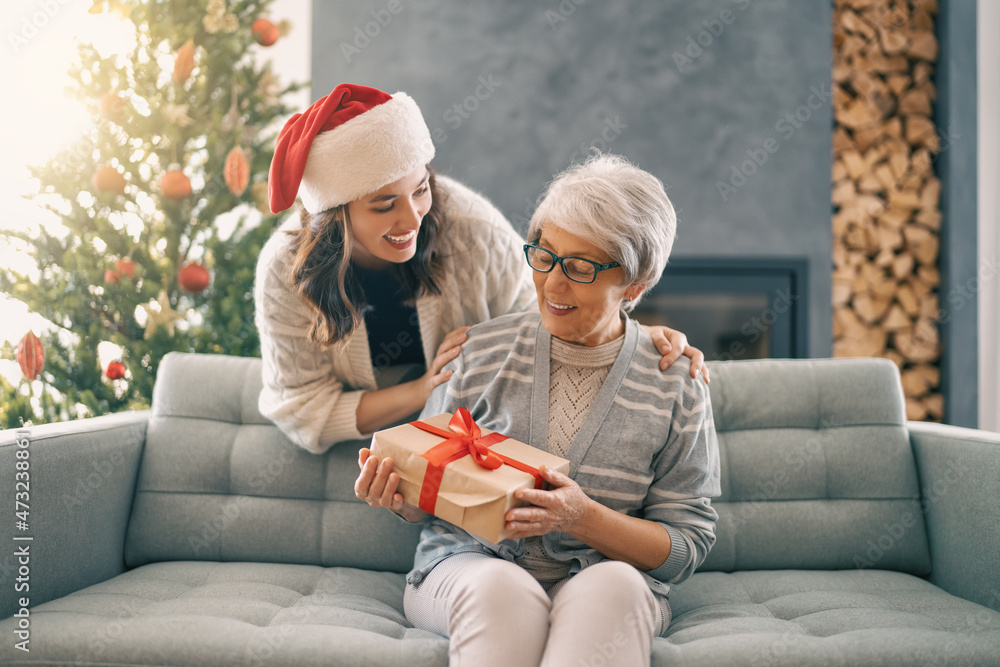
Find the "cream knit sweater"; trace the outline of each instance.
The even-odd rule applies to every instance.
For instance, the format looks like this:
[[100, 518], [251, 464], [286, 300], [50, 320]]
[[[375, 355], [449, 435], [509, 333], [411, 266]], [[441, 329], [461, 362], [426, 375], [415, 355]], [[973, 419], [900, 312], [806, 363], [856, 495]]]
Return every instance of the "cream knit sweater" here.
[[[258, 258], [254, 291], [256, 323], [260, 337], [263, 362], [263, 388], [258, 402], [261, 413], [274, 422], [296, 444], [314, 453], [322, 453], [337, 442], [371, 437], [357, 430], [356, 411], [362, 392], [377, 389], [364, 322], [344, 346], [334, 346], [325, 351], [308, 339], [307, 333], [311, 320], [310, 311], [290, 282], [292, 256], [289, 249], [290, 235], [284, 232], [301, 226], [298, 214], [290, 216], [272, 235]], [[418, 298], [416, 306], [425, 359], [430, 362], [447, 333], [459, 327], [484, 322], [494, 317], [531, 308], [536, 298], [530, 271], [523, 257], [522, 239], [503, 216], [487, 199], [448, 177], [437, 176], [438, 188], [445, 206], [447, 224], [439, 236], [445, 261], [443, 295]]]

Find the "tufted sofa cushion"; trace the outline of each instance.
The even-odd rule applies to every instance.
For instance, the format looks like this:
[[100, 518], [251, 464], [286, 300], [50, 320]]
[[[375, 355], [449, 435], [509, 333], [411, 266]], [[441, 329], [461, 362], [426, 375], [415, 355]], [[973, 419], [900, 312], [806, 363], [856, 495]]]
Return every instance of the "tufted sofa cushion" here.
[[653, 642], [653, 665], [684, 664], [723, 666], [805, 665], [809, 664], [898, 666], [929, 665], [1000, 665], [1000, 613], [945, 592], [922, 579], [904, 573], [873, 570], [857, 570], [822, 572], [776, 570], [728, 573], [702, 572], [673, 587], [670, 600], [674, 616], [666, 641]]
[[[903, 402], [896, 366], [884, 359], [713, 362], [711, 391], [722, 465], [722, 496], [713, 503], [719, 513], [718, 540], [701, 570], [881, 568], [927, 575], [930, 565], [916, 469], [905, 425]], [[126, 562], [131, 566], [166, 560], [239, 560], [373, 568], [405, 573], [411, 566], [419, 530], [362, 504], [353, 496], [357, 449], [367, 442], [341, 443], [319, 458], [296, 447], [256, 409], [261, 384], [259, 359], [171, 353], [159, 367], [147, 437], [126, 544]]]
[[410, 627], [401, 609], [404, 575], [347, 568], [253, 563], [170, 562], [146, 565], [32, 610], [33, 645], [43, 649], [46, 664], [120, 664], [214, 666], [270, 664], [301, 665], [442, 665], [447, 663], [447, 641], [437, 635]]
[[358, 567], [406, 573], [411, 567], [420, 530], [357, 500], [352, 489], [358, 472], [357, 452], [367, 441], [341, 443], [320, 457], [293, 445], [278, 428], [260, 414], [256, 403], [262, 386], [260, 359], [172, 353], [164, 356], [158, 370], [144, 452], [126, 542], [126, 563], [131, 566], [166, 560], [248, 561]]
[[720, 448], [722, 495], [712, 503], [718, 512], [717, 541], [700, 571], [720, 570], [881, 568], [925, 575], [931, 568], [916, 466], [905, 424], [905, 412], [898, 370], [892, 362], [882, 359], [838, 359], [834, 360], [773, 360], [712, 363], [710, 392]]

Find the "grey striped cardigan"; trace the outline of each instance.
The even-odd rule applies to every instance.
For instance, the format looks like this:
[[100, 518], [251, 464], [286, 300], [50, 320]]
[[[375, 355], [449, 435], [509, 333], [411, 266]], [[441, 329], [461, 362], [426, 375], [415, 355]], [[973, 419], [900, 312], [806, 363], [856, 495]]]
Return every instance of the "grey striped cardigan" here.
[[[657, 368], [661, 356], [645, 331], [633, 320], [627, 320], [624, 345], [566, 454], [571, 463], [570, 475], [588, 496], [617, 511], [659, 523], [668, 531], [673, 546], [664, 564], [643, 574], [653, 592], [666, 595], [670, 585], [689, 577], [704, 560], [714, 542], [717, 516], [708, 499], [720, 494], [719, 454], [708, 391], [703, 380], [690, 378], [688, 358], [682, 357], [663, 373]], [[471, 328], [461, 354], [446, 367], [455, 370], [449, 381], [436, 388], [421, 415], [425, 417], [467, 407], [480, 425], [547, 451], [550, 335], [541, 324], [538, 312], [505, 315]], [[524, 540], [504, 540], [498, 545], [478, 538], [442, 520], [430, 518], [422, 531], [413, 569], [406, 580], [416, 584], [444, 557], [462, 551], [479, 551], [513, 561], [523, 553]], [[551, 558], [571, 562], [571, 574], [606, 558], [602, 554], [562, 532], [545, 534], [542, 545]]]

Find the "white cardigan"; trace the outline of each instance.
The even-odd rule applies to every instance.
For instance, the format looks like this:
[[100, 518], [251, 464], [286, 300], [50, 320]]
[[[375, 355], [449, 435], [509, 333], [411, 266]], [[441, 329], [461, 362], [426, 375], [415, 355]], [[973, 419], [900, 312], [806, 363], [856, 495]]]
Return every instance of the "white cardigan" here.
[[[312, 316], [307, 306], [290, 281], [293, 256], [289, 249], [291, 236], [284, 231], [301, 227], [298, 214], [289, 217], [271, 236], [258, 258], [254, 290], [256, 326], [259, 332], [263, 362], [263, 389], [259, 398], [259, 411], [274, 422], [296, 444], [314, 453], [323, 453], [337, 442], [371, 437], [357, 430], [356, 411], [362, 392], [377, 389], [364, 321], [344, 345], [334, 345], [326, 351], [307, 339]], [[531, 307], [536, 299], [530, 271], [524, 259], [522, 239], [503, 216], [487, 199], [452, 179], [438, 175], [437, 184], [444, 201], [446, 225], [439, 233], [439, 246], [444, 256], [444, 283], [441, 296], [422, 296], [416, 304], [425, 360], [430, 363], [446, 334], [461, 326], [476, 324], [512, 312], [521, 312]]]

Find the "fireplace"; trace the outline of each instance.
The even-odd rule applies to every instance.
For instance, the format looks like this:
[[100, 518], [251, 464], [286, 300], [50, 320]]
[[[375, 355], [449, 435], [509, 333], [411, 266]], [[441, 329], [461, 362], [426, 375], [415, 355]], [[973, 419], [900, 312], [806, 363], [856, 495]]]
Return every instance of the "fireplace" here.
[[804, 258], [701, 258], [674, 258], [668, 265], [660, 281], [635, 309], [632, 316], [643, 324], [664, 324], [687, 334], [690, 343], [704, 351], [707, 360], [778, 358], [803, 358], [808, 356], [807, 321], [807, 284], [808, 260]]

